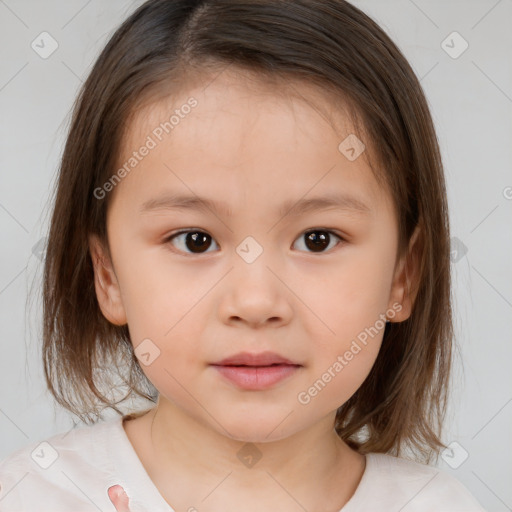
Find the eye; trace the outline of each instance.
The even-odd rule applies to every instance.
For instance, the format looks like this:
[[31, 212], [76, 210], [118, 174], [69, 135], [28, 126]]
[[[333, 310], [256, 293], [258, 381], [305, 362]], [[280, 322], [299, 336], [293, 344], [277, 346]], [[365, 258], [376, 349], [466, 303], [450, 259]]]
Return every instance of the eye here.
[[[213, 239], [209, 234], [199, 230], [186, 230], [171, 235], [165, 239], [164, 243], [172, 243], [179, 251], [187, 253], [187, 250], [194, 254], [201, 254], [207, 252], [212, 245]], [[329, 247], [334, 241], [332, 238], [333, 236], [342, 242], [343, 238], [330, 230], [319, 228], [315, 228], [304, 232], [297, 240], [305, 240], [304, 246], [312, 252], [326, 252], [325, 249]], [[340, 241], [339, 243], [332, 246], [340, 245]]]
[[189, 249], [194, 254], [200, 254], [207, 251], [207, 250], [211, 245], [213, 238], [206, 233], [199, 230], [190, 230], [188, 231], [182, 231], [169, 236], [165, 241], [165, 243], [173, 242], [176, 238], [178, 247], [181, 252], [186, 252], [185, 248]]
[[331, 239], [332, 235], [339, 240], [342, 241], [344, 240], [338, 235], [331, 231], [320, 228], [315, 228], [304, 232], [298, 240], [305, 240], [305, 246], [313, 252], [326, 252], [324, 249], [330, 245], [333, 240]]

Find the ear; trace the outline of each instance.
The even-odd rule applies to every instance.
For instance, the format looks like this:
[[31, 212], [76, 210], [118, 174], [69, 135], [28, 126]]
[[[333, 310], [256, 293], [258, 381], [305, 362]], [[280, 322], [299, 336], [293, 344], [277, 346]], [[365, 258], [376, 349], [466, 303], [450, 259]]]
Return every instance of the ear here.
[[[411, 237], [407, 251], [402, 257], [396, 267], [392, 285], [388, 307], [397, 313], [393, 317], [388, 320], [391, 322], [402, 322], [410, 317], [419, 287], [421, 275], [422, 245], [422, 232], [419, 224], [417, 225]], [[398, 308], [397, 304], [401, 304], [401, 309]]]
[[89, 236], [89, 247], [94, 269], [94, 276], [96, 295], [101, 311], [107, 320], [116, 325], [125, 325], [127, 322], [125, 311], [122, 301], [119, 285], [111, 260], [97, 235], [93, 234]]

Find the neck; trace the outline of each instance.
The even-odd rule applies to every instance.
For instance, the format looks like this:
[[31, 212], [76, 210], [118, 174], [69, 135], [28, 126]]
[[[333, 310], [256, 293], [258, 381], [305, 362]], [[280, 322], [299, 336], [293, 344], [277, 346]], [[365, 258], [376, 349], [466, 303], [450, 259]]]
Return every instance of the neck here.
[[334, 412], [314, 425], [285, 438], [268, 442], [249, 442], [233, 439], [192, 418], [170, 402], [159, 398], [158, 405], [143, 416], [125, 424], [126, 432], [147, 472], [164, 498], [174, 508], [188, 510], [195, 502], [199, 510], [229, 510], [230, 503], [237, 510], [236, 504], [244, 503], [244, 510], [260, 510], [264, 509], [297, 510], [298, 503], [310, 512], [318, 506], [318, 497], [322, 496], [322, 510], [338, 511], [348, 501], [355, 491], [364, 471], [365, 458], [351, 449], [339, 438], [334, 429]]

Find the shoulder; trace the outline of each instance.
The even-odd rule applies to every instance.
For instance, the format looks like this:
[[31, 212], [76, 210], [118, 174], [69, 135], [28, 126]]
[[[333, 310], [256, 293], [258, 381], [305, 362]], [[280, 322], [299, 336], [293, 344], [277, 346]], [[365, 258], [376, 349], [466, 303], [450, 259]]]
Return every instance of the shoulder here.
[[113, 477], [109, 459], [107, 455], [109, 439], [122, 426], [120, 417], [88, 426], [77, 427], [67, 432], [57, 434], [42, 441], [33, 442], [10, 454], [0, 462], [0, 511], [15, 512], [33, 510], [43, 510], [40, 504], [45, 503], [46, 510], [51, 510], [55, 512], [73, 510], [77, 512], [95, 510], [109, 510], [106, 491]]
[[399, 505], [404, 512], [425, 512], [433, 510], [440, 512], [485, 512], [479, 503], [462, 483], [448, 473], [438, 468], [418, 463], [410, 460], [379, 453], [372, 453], [367, 455], [370, 464], [373, 484], [384, 492], [386, 503], [390, 510]]

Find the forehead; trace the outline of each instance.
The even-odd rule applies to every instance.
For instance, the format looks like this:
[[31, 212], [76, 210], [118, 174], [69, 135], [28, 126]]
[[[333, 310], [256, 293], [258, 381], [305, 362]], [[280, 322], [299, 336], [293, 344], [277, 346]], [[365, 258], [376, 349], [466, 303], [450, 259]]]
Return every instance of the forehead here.
[[[219, 131], [225, 129], [244, 128], [239, 137], [253, 128], [265, 126], [267, 132], [280, 133], [284, 136], [300, 132], [309, 137], [326, 139], [326, 135], [334, 140], [325, 140], [325, 144], [338, 141], [348, 134], [354, 131], [345, 108], [346, 104], [339, 94], [335, 96], [334, 91], [328, 92], [307, 81], [284, 76], [259, 75], [255, 72], [229, 67], [225, 70], [204, 75], [196, 73], [171, 90], [160, 85], [156, 95], [150, 95], [137, 110], [126, 125], [121, 152], [130, 151], [158, 126], [174, 117], [172, 133], [164, 133], [165, 142], [183, 145], [191, 134], [187, 129], [193, 129], [197, 137], [202, 135], [205, 143], [214, 139]], [[191, 110], [187, 104], [193, 97], [198, 105]], [[277, 126], [270, 124], [273, 120], [281, 122]]]
[[[293, 197], [301, 197], [317, 184], [324, 190], [342, 187], [365, 196], [375, 205], [382, 193], [367, 162], [365, 152], [371, 147], [365, 139], [366, 149], [357, 160], [351, 161], [340, 150], [339, 145], [355, 131], [341, 101], [334, 103], [333, 97], [307, 82], [295, 81], [267, 81], [255, 78], [252, 74], [230, 70], [205, 78], [194, 80], [156, 101], [148, 102], [139, 109], [128, 124], [117, 165], [122, 166], [138, 148], [151, 138], [155, 146], [122, 184], [124, 189], [129, 181], [131, 190], [143, 199], [145, 189], [158, 187], [158, 181], [173, 181], [182, 188], [188, 184], [228, 196], [230, 187], [236, 187], [239, 194], [245, 182], [247, 195], [256, 186], [281, 195], [285, 190]], [[250, 185], [243, 175], [258, 179]], [[186, 176], [187, 183], [179, 183], [178, 176]], [[169, 168], [175, 171], [172, 176]], [[327, 172], [334, 167], [334, 172]]]

